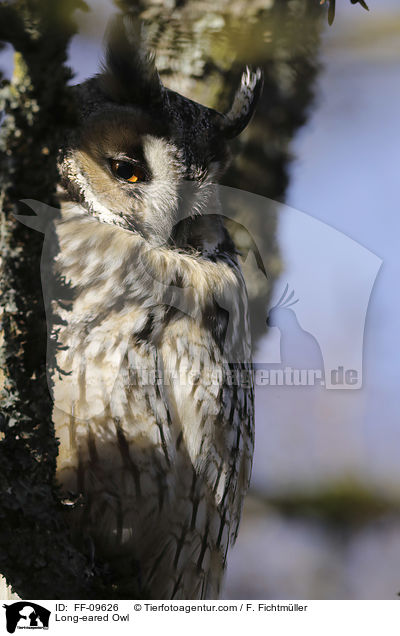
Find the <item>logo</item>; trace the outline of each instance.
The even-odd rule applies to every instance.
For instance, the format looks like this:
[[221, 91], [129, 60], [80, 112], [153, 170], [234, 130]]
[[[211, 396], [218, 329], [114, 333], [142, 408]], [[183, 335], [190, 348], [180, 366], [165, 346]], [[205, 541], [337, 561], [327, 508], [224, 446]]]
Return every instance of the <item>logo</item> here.
[[293, 301], [294, 291], [290, 293], [288, 283], [277, 303], [270, 310], [266, 321], [268, 326], [276, 330], [274, 334], [272, 329], [269, 336], [269, 345], [275, 338], [275, 353], [270, 349], [270, 363], [263, 364], [257, 363], [256, 385], [303, 387], [325, 386], [329, 388], [351, 388], [358, 384], [361, 369], [346, 369], [341, 365], [335, 368], [326, 367], [320, 344], [313, 334], [302, 327], [297, 314], [298, 308], [292, 309], [300, 300], [296, 297]]
[[51, 612], [45, 608], [32, 602], [19, 601], [8, 605], [3, 605], [6, 612], [6, 625], [8, 633], [13, 634], [16, 629], [48, 629], [49, 619]]
[[[215, 187], [220, 206], [219, 214], [235, 226], [242, 239], [241, 262], [244, 278], [248, 277], [248, 290], [256, 296], [267, 274], [269, 258], [268, 243], [261, 240], [260, 231], [267, 219], [279, 217], [279, 245], [285, 269], [283, 276], [277, 281], [275, 295], [267, 315], [268, 333], [253, 356], [256, 386], [318, 387], [354, 390], [362, 388], [364, 333], [369, 302], [383, 260], [349, 237], [315, 218], [285, 205], [254, 194], [222, 186]], [[99, 311], [88, 318], [90, 326], [80, 327], [71, 310], [72, 289], [54, 274], [55, 221], [58, 217], [58, 211], [38, 201], [24, 200], [37, 216], [16, 216], [17, 220], [29, 227], [45, 234], [41, 263], [42, 286], [48, 323], [47, 362], [49, 388], [58, 408], [83, 420], [100, 415], [110, 401], [120, 373], [128, 356], [131, 334], [130, 329], [111, 332], [105, 332], [104, 313]], [[198, 320], [202, 294], [192, 285], [173, 279], [167, 284], [162, 277], [163, 269], [152, 266], [154, 249], [158, 259], [158, 248], [163, 246], [162, 241], [158, 246], [152, 244], [139, 253], [137, 265], [144, 288], [155, 290], [146, 301], [149, 313], [161, 306]], [[247, 322], [237, 312], [236, 294], [228, 294], [223, 284], [213, 287], [213, 302], [219, 309], [219, 317], [212, 323], [224, 343], [231, 342], [231, 348], [223, 353], [228, 364], [244, 363], [242, 341], [247, 338]], [[153, 380], [151, 374], [159, 371], [158, 367], [136, 368], [129, 363], [130, 383], [136, 384], [136, 374], [145, 384], [162, 383], [169, 380], [161, 377]], [[70, 343], [74, 333], [77, 342], [87, 343], [87, 352], [78, 359], [62, 342], [63, 329]], [[92, 351], [102, 351], [105, 340], [110, 354], [100, 379], [98, 374], [101, 366]], [[190, 202], [197, 195], [188, 184], [182, 199]], [[184, 203], [179, 214], [179, 222], [183, 220], [191, 207]], [[215, 207], [202, 209], [202, 216], [215, 216]], [[86, 400], [80, 400], [81, 382], [85, 382]], [[81, 212], [79, 207], [68, 210], [72, 219]], [[194, 360], [193, 377], [199, 375], [196, 371], [199, 360]], [[189, 375], [178, 380], [186, 384]], [[57, 304], [58, 315], [54, 315], [53, 307]], [[54, 382], [55, 372], [61, 381]], [[239, 210], [240, 223], [235, 220]], [[124, 289], [125, 279], [119, 285]]]

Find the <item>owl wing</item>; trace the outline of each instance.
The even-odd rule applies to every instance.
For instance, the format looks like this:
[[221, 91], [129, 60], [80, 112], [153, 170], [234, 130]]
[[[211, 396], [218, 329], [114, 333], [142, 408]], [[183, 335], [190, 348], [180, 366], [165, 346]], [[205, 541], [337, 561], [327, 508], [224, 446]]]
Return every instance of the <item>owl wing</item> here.
[[[192, 598], [217, 598], [228, 548], [236, 539], [243, 501], [250, 480], [254, 442], [254, 390], [248, 338], [247, 323], [241, 325], [244, 331], [236, 324], [231, 325], [231, 333], [225, 328], [225, 347], [218, 342], [208, 320], [199, 321], [180, 314], [166, 329], [161, 350], [163, 368], [165, 397], [172, 420], [180, 431], [179, 452], [187, 458], [192, 468], [191, 480], [188, 476], [188, 509], [181, 526], [181, 545], [180, 554], [193, 568], [192, 577], [195, 587]], [[247, 313], [245, 290], [241, 288], [236, 300], [236, 313], [240, 314], [240, 322]], [[228, 362], [233, 348], [236, 348], [233, 362]], [[214, 318], [218, 320], [219, 310], [214, 307]], [[190, 568], [186, 568], [186, 577], [190, 576]], [[232, 319], [235, 324], [235, 312]]]

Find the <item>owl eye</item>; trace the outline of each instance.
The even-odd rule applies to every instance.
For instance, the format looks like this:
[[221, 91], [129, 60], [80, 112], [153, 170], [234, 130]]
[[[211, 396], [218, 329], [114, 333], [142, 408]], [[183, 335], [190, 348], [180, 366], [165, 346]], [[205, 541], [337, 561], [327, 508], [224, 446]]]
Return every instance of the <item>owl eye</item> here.
[[120, 160], [111, 160], [111, 169], [114, 175], [119, 178], [131, 183], [135, 183], [139, 181], [143, 181], [146, 175], [141, 167], [128, 161]]

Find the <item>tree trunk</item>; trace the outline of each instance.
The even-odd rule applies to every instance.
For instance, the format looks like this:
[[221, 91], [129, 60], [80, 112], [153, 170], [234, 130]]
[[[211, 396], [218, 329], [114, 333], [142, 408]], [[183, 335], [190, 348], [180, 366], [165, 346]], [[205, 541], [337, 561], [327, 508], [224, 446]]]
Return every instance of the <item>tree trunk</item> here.
[[61, 515], [62, 509], [54, 482], [54, 476], [57, 447], [51, 417], [52, 407], [46, 378], [46, 327], [40, 278], [41, 234], [30, 230], [15, 219], [14, 214], [27, 214], [27, 208], [20, 200], [30, 197], [57, 207], [55, 192], [57, 180], [56, 156], [63, 132], [73, 121], [73, 111], [65, 85], [71, 74], [65, 66], [67, 44], [75, 29], [70, 15], [81, 4], [76, 0], [56, 4], [51, 0], [21, 0], [0, 6], [0, 38], [9, 41], [16, 49], [14, 74], [11, 84], [4, 87], [1, 95], [7, 116], [1, 131], [1, 236], [2, 274], [0, 286], [1, 296], [1, 329], [4, 339], [0, 361], [4, 373], [0, 422], [0, 571], [22, 598], [78, 598], [92, 595], [93, 581], [93, 567], [86, 556], [79, 553], [72, 545]]

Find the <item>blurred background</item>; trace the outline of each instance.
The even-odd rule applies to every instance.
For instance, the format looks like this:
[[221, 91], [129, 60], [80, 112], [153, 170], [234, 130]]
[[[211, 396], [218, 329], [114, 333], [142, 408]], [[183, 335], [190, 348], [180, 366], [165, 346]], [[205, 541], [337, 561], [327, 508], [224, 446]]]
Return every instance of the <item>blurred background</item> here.
[[[246, 264], [257, 362], [277, 362], [270, 352], [282, 353], [282, 325], [272, 319], [267, 333], [266, 318], [288, 283], [290, 291], [301, 277], [297, 264], [307, 256], [307, 222], [297, 226], [301, 211], [316, 224], [320, 221], [362, 246], [375, 264], [368, 276], [372, 290], [365, 322], [362, 387], [354, 390], [314, 387], [258, 386], [256, 390], [256, 449], [252, 482], [236, 547], [232, 548], [222, 598], [285, 599], [395, 599], [400, 589], [400, 435], [399, 410], [400, 304], [397, 298], [400, 263], [397, 253], [397, 237], [400, 232], [397, 195], [400, 145], [400, 8], [397, 0], [370, 0], [370, 13], [343, 0], [337, 0], [334, 26], [327, 26], [326, 13], [315, 0], [264, 0], [208, 2], [159, 2], [152, 0], [136, 3], [116, 2], [122, 8], [135, 4], [148, 24], [150, 42], [157, 52], [158, 66], [167, 85], [210, 106], [225, 107], [245, 63], [260, 64], [265, 71], [265, 89], [256, 117], [235, 148], [237, 155], [223, 183], [276, 200], [252, 224], [269, 278], [263, 277], [249, 258]], [[305, 330], [311, 315], [323, 315], [325, 333], [332, 333], [331, 349], [336, 347], [337, 325], [346, 313], [345, 326], [357, 310], [357, 290], [343, 309], [342, 287], [347, 279], [364, 284], [366, 259], [356, 249], [342, 268], [342, 243], [335, 244], [333, 229], [316, 267], [308, 272], [304, 288], [313, 291], [305, 306], [298, 288], [292, 300], [299, 298], [297, 318]], [[90, 13], [79, 15], [80, 33], [71, 40], [70, 60], [76, 83], [96, 73], [102, 54], [102, 38], [108, 17], [116, 10], [111, 0], [92, 0]], [[6, 48], [0, 55], [0, 67], [10, 76], [13, 52]], [[245, 226], [250, 210], [239, 205], [235, 218]], [[246, 239], [233, 224], [231, 229], [240, 248], [246, 248]], [[294, 358], [297, 344], [291, 343]]]
[[[396, 0], [371, 1], [369, 14], [338, 2], [334, 26], [324, 26], [320, 51], [321, 69], [315, 83], [315, 105], [309, 118], [290, 146], [294, 158], [289, 169], [290, 179], [286, 203], [334, 227], [378, 255], [384, 261], [371, 296], [364, 336], [363, 388], [355, 391], [299, 388], [258, 387], [257, 392], [256, 450], [252, 485], [253, 495], [248, 498], [238, 542], [231, 555], [224, 595], [231, 598], [395, 599], [400, 589], [400, 406], [399, 401], [400, 307], [396, 292], [400, 269], [397, 235], [400, 229], [398, 197], [400, 124], [397, 113], [400, 101], [400, 8]], [[284, 214], [279, 220], [278, 235], [284, 269], [296, 247]], [[290, 277], [287, 267], [275, 286], [281, 292]], [[273, 335], [272, 331], [258, 345], [264, 351]], [[340, 290], [330, 289], [331, 301], [339, 300]]]

